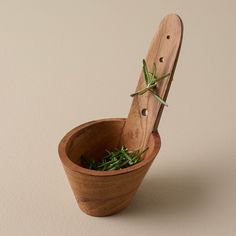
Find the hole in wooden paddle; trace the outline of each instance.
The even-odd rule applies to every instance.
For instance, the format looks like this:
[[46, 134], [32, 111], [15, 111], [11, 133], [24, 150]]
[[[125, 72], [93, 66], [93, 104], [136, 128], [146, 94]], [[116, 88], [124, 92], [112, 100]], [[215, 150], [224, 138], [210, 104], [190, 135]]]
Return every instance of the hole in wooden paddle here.
[[143, 116], [147, 116], [148, 114], [148, 110], [146, 109], [142, 109], [141, 113], [142, 113]]
[[159, 60], [161, 63], [164, 62], [164, 57], [160, 57]]
[[168, 36], [165, 38], [170, 39], [170, 35], [166, 35]]

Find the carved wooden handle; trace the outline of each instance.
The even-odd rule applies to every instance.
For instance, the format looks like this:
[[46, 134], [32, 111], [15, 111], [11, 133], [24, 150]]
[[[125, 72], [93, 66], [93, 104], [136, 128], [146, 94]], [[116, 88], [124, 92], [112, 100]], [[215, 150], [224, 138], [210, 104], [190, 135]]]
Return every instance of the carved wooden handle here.
[[[157, 64], [157, 74], [159, 77], [168, 73], [170, 73], [169, 78], [162, 80], [158, 85], [156, 89], [157, 94], [165, 100], [166, 100], [173, 76], [177, 62], [182, 40], [183, 29], [183, 25], [180, 17], [172, 13], [164, 18], [155, 34], [150, 46], [146, 59], [148, 69], [151, 70], [154, 62]], [[126, 121], [121, 138], [121, 143], [132, 149], [145, 148], [152, 131], [156, 132], [158, 127], [163, 109], [163, 105], [149, 92], [142, 95], [136, 95], [133, 100], [127, 121]], [[146, 87], [145, 81], [143, 75], [143, 71], [141, 73], [136, 91], [140, 90]]]

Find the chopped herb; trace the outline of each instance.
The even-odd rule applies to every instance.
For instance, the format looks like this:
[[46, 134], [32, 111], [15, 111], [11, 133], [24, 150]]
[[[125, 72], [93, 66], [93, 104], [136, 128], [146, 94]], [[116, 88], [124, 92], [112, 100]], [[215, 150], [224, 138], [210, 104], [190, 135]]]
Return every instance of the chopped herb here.
[[83, 166], [89, 169], [102, 171], [117, 170], [129, 167], [141, 161], [141, 157], [143, 153], [147, 151], [148, 148], [142, 151], [138, 150], [134, 151], [130, 151], [125, 147], [123, 146], [119, 149], [115, 149], [113, 152], [107, 151], [108, 154], [100, 161], [90, 160], [86, 158], [82, 154], [81, 158]]

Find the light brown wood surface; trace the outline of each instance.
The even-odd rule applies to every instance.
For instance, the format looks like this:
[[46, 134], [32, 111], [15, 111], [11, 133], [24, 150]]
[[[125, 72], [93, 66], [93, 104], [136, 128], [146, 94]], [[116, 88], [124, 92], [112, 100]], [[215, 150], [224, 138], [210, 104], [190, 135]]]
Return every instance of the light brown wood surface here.
[[85, 155], [87, 159], [98, 159], [102, 157], [105, 152], [105, 149], [113, 149], [117, 147], [120, 140], [122, 130], [125, 123], [125, 119], [120, 119], [106, 119], [89, 122], [78, 127], [69, 132], [62, 140], [59, 145], [59, 153], [63, 166], [76, 199], [80, 208], [87, 214], [95, 216], [105, 216], [113, 214], [123, 209], [128, 205], [157, 154], [160, 148], [160, 137], [158, 133], [153, 133], [148, 143], [149, 147], [143, 160], [137, 164], [130, 167], [119, 170], [109, 171], [99, 171], [87, 169], [83, 167], [80, 161], [81, 155]]
[[[69, 182], [79, 206], [85, 213], [95, 216], [105, 216], [113, 214], [122, 210], [128, 205], [137, 190], [153, 161], [160, 149], [161, 143], [157, 128], [163, 108], [158, 101], [148, 93], [142, 96], [138, 96], [134, 97], [128, 118], [124, 119], [119, 118], [98, 120], [86, 123], [75, 128], [65, 135], [59, 145], [59, 155]], [[182, 24], [179, 17], [173, 14], [164, 18], [159, 28], [154, 37], [146, 59], [149, 66], [156, 62], [157, 64], [157, 72], [159, 76], [170, 72], [171, 76], [168, 80], [164, 80], [157, 89], [158, 94], [166, 99], [176, 64], [182, 38]], [[119, 170], [109, 171], [101, 171], [91, 170], [83, 167], [81, 160], [82, 155], [91, 160], [100, 160], [104, 155], [106, 149], [111, 150], [125, 144], [130, 150], [145, 148], [147, 145], [149, 148], [145, 154], [142, 161], [130, 167]], [[137, 90], [143, 88], [145, 83], [142, 74], [138, 83]], [[142, 109], [147, 109], [148, 115], [142, 115]]]
[[[160, 77], [168, 73], [172, 73], [170, 77], [161, 81], [156, 89], [158, 95], [166, 100], [173, 76], [178, 57], [179, 51], [181, 46], [183, 27], [181, 19], [176, 14], [171, 14], [164, 18], [154, 36], [147, 54], [146, 60], [149, 70], [151, 70], [154, 62], [157, 64], [157, 75]], [[129, 149], [145, 148], [147, 144], [150, 135], [152, 131], [156, 131], [160, 120], [163, 108], [159, 101], [156, 100], [150, 92], [148, 92], [140, 96], [134, 96], [132, 104], [122, 135], [121, 143], [125, 143]], [[138, 83], [136, 90], [137, 91], [145, 88], [145, 81], [142, 71]], [[147, 116], [143, 115], [143, 109], [147, 109]]]

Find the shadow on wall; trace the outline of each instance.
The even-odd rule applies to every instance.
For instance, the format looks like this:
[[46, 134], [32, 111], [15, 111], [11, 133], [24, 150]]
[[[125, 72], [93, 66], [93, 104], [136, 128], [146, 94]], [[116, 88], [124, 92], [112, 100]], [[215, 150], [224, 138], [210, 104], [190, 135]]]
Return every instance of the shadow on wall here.
[[147, 177], [143, 182], [136, 194], [132, 202], [129, 207], [117, 215], [128, 216], [133, 216], [138, 217], [139, 215], [143, 217], [145, 216], [150, 217], [161, 215], [161, 216], [180, 215], [187, 211], [191, 211], [200, 205], [202, 206], [204, 203], [206, 188], [204, 191], [204, 183], [201, 183], [199, 179], [190, 175], [188, 176], [185, 172], [185, 175], [168, 175], [168, 177], [162, 176], [155, 176]]

